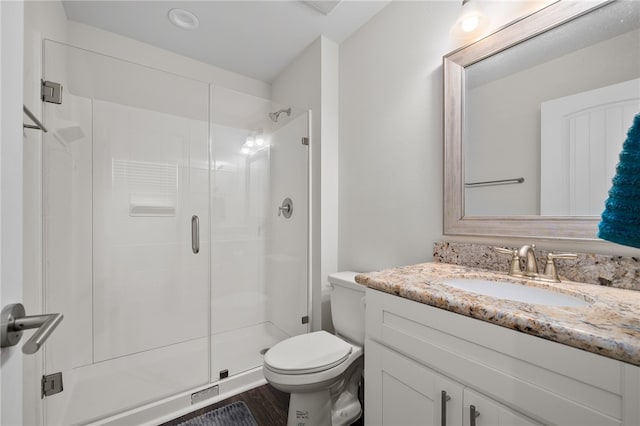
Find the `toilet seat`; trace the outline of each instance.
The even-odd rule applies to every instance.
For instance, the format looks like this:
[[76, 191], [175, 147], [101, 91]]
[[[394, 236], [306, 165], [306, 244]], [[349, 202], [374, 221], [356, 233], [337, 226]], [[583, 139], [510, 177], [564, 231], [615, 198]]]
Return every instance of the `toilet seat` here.
[[275, 345], [265, 354], [264, 363], [268, 369], [276, 373], [290, 375], [300, 375], [321, 372], [332, 368], [344, 362], [352, 352], [353, 346], [341, 339], [325, 331], [318, 331], [289, 338]]

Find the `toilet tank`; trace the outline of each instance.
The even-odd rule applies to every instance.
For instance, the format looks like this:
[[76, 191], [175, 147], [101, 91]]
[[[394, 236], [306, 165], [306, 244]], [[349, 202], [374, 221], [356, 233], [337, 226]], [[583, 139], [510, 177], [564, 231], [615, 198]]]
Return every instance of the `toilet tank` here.
[[365, 304], [364, 302], [366, 286], [356, 283], [355, 276], [359, 273], [350, 271], [333, 273], [328, 276], [328, 280], [332, 289], [330, 296], [331, 309], [333, 324], [337, 335], [344, 337], [354, 343], [360, 345], [364, 345], [365, 333]]

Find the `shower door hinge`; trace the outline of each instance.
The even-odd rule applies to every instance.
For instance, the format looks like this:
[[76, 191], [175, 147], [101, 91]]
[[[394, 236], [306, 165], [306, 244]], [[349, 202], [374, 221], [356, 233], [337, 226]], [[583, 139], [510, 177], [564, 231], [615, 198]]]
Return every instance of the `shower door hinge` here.
[[63, 391], [62, 372], [42, 376], [41, 383], [41, 398], [59, 393]]
[[41, 93], [42, 101], [51, 103], [60, 104], [62, 103], [62, 92], [63, 88], [61, 84], [49, 81], [41, 80]]
[[307, 137], [302, 137], [302, 144], [305, 145], [309, 145], [309, 138]]
[[309, 322], [309, 317], [307, 316], [303, 316], [301, 319], [301, 323], [304, 324], [308, 324]]

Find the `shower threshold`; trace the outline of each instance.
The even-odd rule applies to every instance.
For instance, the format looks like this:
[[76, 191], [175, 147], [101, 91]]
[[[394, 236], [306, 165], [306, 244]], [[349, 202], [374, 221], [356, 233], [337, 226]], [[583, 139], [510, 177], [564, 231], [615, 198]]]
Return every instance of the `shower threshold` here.
[[[91, 423], [92, 426], [112, 426], [126, 424], [134, 424], [144, 426], [155, 426], [236, 395], [266, 384], [262, 370], [260, 366], [217, 382], [208, 384], [137, 408], [132, 410]], [[195, 404], [191, 404], [191, 394], [210, 388], [216, 384], [219, 388], [219, 395], [203, 400]]]

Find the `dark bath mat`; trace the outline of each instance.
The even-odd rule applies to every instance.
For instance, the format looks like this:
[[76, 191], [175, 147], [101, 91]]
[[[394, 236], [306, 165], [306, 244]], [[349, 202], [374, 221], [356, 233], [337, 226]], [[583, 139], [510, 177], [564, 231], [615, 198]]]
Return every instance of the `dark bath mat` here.
[[242, 401], [238, 401], [221, 407], [185, 421], [179, 424], [178, 426], [258, 426], [254, 418], [246, 404]]

